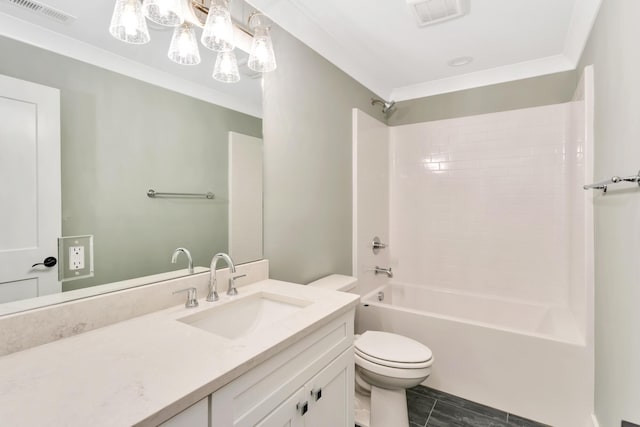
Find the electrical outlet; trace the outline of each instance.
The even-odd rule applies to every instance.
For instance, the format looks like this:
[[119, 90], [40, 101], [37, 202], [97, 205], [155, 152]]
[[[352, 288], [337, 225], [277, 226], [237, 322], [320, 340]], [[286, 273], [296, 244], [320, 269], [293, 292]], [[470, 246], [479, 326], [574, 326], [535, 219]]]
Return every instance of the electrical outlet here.
[[70, 246], [69, 249], [69, 258], [68, 256], [69, 264], [69, 270], [81, 270], [85, 268], [84, 255], [84, 246]]
[[62, 282], [93, 277], [94, 273], [93, 244], [93, 235], [79, 235], [77, 236], [66, 236], [58, 239], [58, 251], [60, 268], [58, 269], [59, 279]]

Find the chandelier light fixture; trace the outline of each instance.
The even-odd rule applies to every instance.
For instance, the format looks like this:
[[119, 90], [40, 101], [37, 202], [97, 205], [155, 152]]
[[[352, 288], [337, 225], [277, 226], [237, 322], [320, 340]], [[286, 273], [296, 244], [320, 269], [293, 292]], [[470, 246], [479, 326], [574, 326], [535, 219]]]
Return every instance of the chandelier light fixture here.
[[254, 32], [250, 55], [248, 62], [248, 67], [253, 70], [259, 72], [269, 72], [275, 70], [277, 66], [271, 38], [269, 34], [270, 28], [263, 14], [254, 14], [249, 19], [249, 23], [250, 27]]
[[250, 53], [247, 65], [252, 70], [263, 73], [275, 70], [277, 65], [270, 35], [270, 22], [263, 14], [255, 12], [249, 17], [248, 24], [250, 32], [234, 22], [230, 14], [229, 0], [116, 0], [109, 30], [113, 37], [124, 42], [134, 44], [144, 44], [150, 41], [146, 19], [156, 24], [175, 28], [167, 56], [171, 61], [183, 65], [198, 65], [201, 61], [196, 32], [197, 27], [202, 28], [201, 42], [203, 46], [217, 53], [213, 74], [214, 79], [221, 82], [232, 83], [240, 80], [235, 50], [238, 36], [242, 40], [251, 39], [251, 49], [247, 46], [241, 49]]
[[228, 52], [234, 50], [233, 27], [227, 0], [212, 0], [209, 9], [206, 22], [203, 31], [201, 41], [204, 46], [216, 52]]
[[192, 24], [186, 22], [176, 27], [175, 27], [168, 54], [169, 59], [176, 63], [183, 65], [195, 65], [199, 64], [201, 60], [195, 32]]
[[173, 27], [184, 23], [184, 15], [182, 5], [182, 0], [144, 0], [143, 2], [142, 9], [144, 16], [151, 21], [161, 25]]
[[221, 52], [217, 55], [213, 73], [213, 78], [219, 81], [224, 82], [231, 83], [239, 81], [240, 79], [236, 57], [233, 51]]
[[117, 39], [127, 43], [136, 44], [144, 44], [150, 42], [150, 37], [146, 22], [142, 12], [142, 7], [138, 0], [116, 0], [116, 2], [109, 30], [112, 35]]

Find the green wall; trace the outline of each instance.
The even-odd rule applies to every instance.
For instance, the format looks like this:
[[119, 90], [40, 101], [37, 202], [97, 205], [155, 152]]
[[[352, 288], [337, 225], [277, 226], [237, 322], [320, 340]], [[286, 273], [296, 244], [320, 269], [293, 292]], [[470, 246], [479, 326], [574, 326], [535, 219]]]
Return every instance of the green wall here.
[[289, 34], [277, 27], [272, 32], [279, 67], [264, 77], [264, 203], [265, 257], [270, 260], [271, 277], [301, 283], [305, 283], [331, 273], [351, 274], [352, 206], [351, 164], [352, 136], [352, 108], [356, 107], [384, 121], [380, 108], [370, 106], [370, 99], [374, 94]]
[[573, 71], [559, 73], [471, 89], [405, 101], [397, 102], [395, 112], [389, 116], [388, 124], [393, 126], [475, 115], [568, 102], [572, 99], [573, 93], [577, 84], [577, 73]]
[[[262, 120], [158, 87], [109, 71], [6, 38], [0, 38], [0, 73], [60, 89], [61, 93], [62, 213], [62, 235], [94, 234], [95, 238], [95, 278], [64, 283], [65, 290], [162, 272], [186, 267], [184, 258], [175, 266], [169, 262], [175, 247], [183, 246], [191, 250], [196, 265], [208, 266], [213, 253], [227, 249], [228, 220], [227, 131], [262, 137]], [[145, 192], [152, 187], [156, 191], [199, 192], [213, 191], [216, 195], [216, 201], [198, 200], [148, 199]]]
[[[640, 425], [640, 308], [640, 189], [629, 185], [621, 185], [622, 190], [612, 187], [605, 197], [596, 195], [594, 206], [595, 232], [595, 411], [601, 427], [619, 427], [622, 419]], [[640, 35], [638, 20], [640, 16], [640, 3], [636, 0], [603, 1], [598, 18], [580, 62], [580, 69], [589, 64], [594, 64], [595, 92], [594, 176], [597, 181], [615, 175], [633, 175], [640, 169], [640, 73], [640, 54], [637, 45]]]

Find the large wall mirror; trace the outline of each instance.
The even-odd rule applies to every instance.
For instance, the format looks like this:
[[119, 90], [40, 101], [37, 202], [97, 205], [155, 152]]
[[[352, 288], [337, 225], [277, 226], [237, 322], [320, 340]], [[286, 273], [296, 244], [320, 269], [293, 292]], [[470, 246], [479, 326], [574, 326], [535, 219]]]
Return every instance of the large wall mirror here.
[[[59, 105], [61, 193], [60, 228], [62, 236], [93, 235], [94, 272], [92, 277], [59, 281], [60, 294], [83, 296], [110, 289], [106, 284], [178, 270], [186, 274], [186, 258], [181, 256], [176, 265], [171, 262], [172, 254], [177, 247], [187, 248], [193, 257], [194, 265], [208, 267], [215, 252], [230, 252], [230, 232], [239, 241], [244, 228], [230, 217], [230, 198], [249, 197], [245, 190], [239, 195], [230, 194], [230, 188], [238, 187], [238, 178], [246, 166], [256, 176], [261, 177], [261, 166], [253, 156], [245, 166], [242, 159], [247, 150], [230, 150], [230, 143], [260, 142], [263, 124], [257, 114], [246, 114], [189, 96], [7, 37], [0, 37], [0, 75], [57, 89], [60, 97]], [[21, 284], [11, 278], [0, 276], [0, 288], [12, 289], [3, 293], [0, 289], [0, 315], [61, 300], [25, 283], [25, 289], [15, 291]], [[23, 236], [17, 225], [25, 217], [10, 205], [10, 195], [16, 196], [16, 183], [5, 177], [0, 184], [3, 199], [1, 239], [7, 247], [11, 234], [18, 242]], [[0, 92], [0, 109], [4, 116], [4, 128], [20, 119], [20, 101]], [[12, 151], [14, 167], [19, 168], [13, 135], [8, 131], [0, 134], [0, 155], [8, 159]], [[226, 96], [254, 96], [260, 89], [259, 78], [238, 87], [237, 94], [230, 90]], [[147, 197], [149, 188], [159, 192], [184, 193], [213, 193], [216, 197]], [[11, 262], [21, 270], [46, 270], [51, 268], [43, 265], [30, 267], [43, 259]], [[253, 250], [235, 260], [240, 263], [261, 258], [261, 234], [259, 251]], [[68, 247], [64, 246], [61, 262], [52, 269], [68, 268]], [[262, 206], [261, 192], [253, 192], [253, 206]], [[258, 228], [246, 232], [253, 235], [262, 231]], [[0, 244], [0, 253], [10, 250]], [[249, 211], [238, 207], [237, 212]]]

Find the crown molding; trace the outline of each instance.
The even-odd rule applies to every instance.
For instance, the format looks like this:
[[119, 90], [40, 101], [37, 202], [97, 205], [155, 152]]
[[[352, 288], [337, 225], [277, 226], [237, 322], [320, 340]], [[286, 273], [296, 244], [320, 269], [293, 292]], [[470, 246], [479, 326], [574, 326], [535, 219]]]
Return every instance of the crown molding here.
[[535, 60], [528, 61], [452, 77], [396, 88], [392, 90], [390, 99], [397, 101], [403, 101], [463, 90], [486, 86], [571, 70], [575, 69], [575, 64], [571, 63], [563, 54]]

